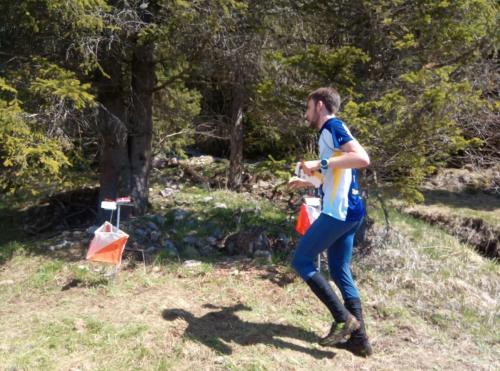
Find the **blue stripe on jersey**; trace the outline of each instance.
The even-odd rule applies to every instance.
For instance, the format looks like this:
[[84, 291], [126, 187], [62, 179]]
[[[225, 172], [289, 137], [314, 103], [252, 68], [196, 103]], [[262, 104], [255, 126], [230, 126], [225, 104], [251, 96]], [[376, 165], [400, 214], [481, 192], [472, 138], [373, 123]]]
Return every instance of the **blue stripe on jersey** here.
[[352, 179], [351, 184], [348, 195], [348, 208], [346, 217], [346, 221], [358, 221], [364, 217], [365, 213], [365, 209], [363, 201], [359, 194], [359, 190], [357, 180], [357, 169], [351, 169], [352, 173]]
[[337, 118], [331, 118], [323, 125], [320, 131], [321, 136], [322, 131], [326, 129], [332, 134], [332, 138], [334, 143], [334, 148], [340, 148], [340, 146], [354, 139], [348, 130], [343, 122]]

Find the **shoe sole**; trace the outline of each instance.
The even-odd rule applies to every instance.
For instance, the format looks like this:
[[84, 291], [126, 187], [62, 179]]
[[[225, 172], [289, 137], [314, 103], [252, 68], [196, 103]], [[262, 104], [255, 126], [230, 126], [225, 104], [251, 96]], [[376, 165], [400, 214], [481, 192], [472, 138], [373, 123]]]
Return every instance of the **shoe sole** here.
[[341, 343], [333, 344], [336, 348], [348, 351], [357, 356], [365, 358], [370, 356], [373, 354], [373, 350], [371, 346], [370, 346], [368, 342], [367, 345], [362, 346], [350, 344], [348, 339], [348, 341]]
[[361, 325], [360, 324], [357, 320], [354, 320], [352, 325], [354, 326], [350, 327], [347, 327], [338, 334], [334, 336], [324, 338], [319, 341], [319, 344], [323, 346], [330, 346], [340, 342], [348, 340], [348, 339], [352, 332], [353, 332], [359, 329]]

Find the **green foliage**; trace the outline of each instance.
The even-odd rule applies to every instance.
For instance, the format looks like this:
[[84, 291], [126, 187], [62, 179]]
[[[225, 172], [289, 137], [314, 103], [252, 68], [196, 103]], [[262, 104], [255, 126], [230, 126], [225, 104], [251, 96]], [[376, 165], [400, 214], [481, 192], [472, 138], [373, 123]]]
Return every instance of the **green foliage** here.
[[310, 78], [312, 83], [316, 82], [321, 83], [329, 82], [332, 85], [338, 86], [341, 93], [353, 94], [357, 81], [354, 71], [354, 67], [359, 64], [368, 62], [370, 58], [364, 51], [359, 48], [351, 46], [344, 46], [334, 49], [314, 45], [309, 47], [303, 51], [288, 58], [280, 58], [285, 65], [296, 67], [302, 71]]
[[192, 124], [194, 120], [200, 111], [200, 105], [201, 95], [195, 90], [188, 89], [182, 84], [171, 85], [157, 93], [155, 101], [154, 122], [154, 130], [155, 140], [152, 145], [155, 151], [162, 151], [183, 156], [184, 149], [187, 145], [191, 145], [194, 141], [194, 128]]
[[[383, 42], [389, 42], [388, 47], [393, 47], [398, 50], [412, 49], [412, 54], [422, 61], [431, 62], [439, 62], [463, 53], [476, 44], [495, 29], [498, 9], [494, 1], [485, 0], [444, 1], [422, 0], [415, 4], [404, 0], [404, 6], [400, 0], [383, 0], [375, 2], [366, 2], [373, 15], [383, 20], [381, 29]], [[403, 8], [406, 4], [408, 8]]]
[[423, 70], [401, 75], [404, 89], [389, 91], [379, 98], [362, 103], [348, 102], [345, 106], [342, 115], [364, 141], [372, 159], [374, 170], [378, 172], [378, 186], [392, 192], [396, 191], [411, 201], [421, 201], [422, 197], [417, 188], [425, 177], [435, 172], [437, 167], [443, 166], [452, 154], [463, 149], [476, 140], [464, 138], [456, 120], [457, 108], [477, 104], [477, 97], [467, 82], [453, 83], [449, 78], [452, 68], [444, 67], [436, 70]]
[[[493, 127], [498, 108], [495, 98], [497, 82], [493, 67], [497, 52], [498, 5], [492, 0], [436, 1], [429, 0], [325, 1], [240, 1], [234, 0], [150, 1], [145, 11], [139, 2], [109, 2], [104, 0], [36, 1], [26, 0], [0, 3], [0, 72], [1, 132], [2, 190], [13, 190], [35, 179], [55, 180], [68, 163], [68, 149], [72, 148], [71, 158], [78, 159], [90, 151], [83, 134], [60, 129], [74, 126], [76, 115], [87, 124], [92, 118], [83, 115], [98, 104], [97, 91], [112, 81], [107, 64], [118, 64], [119, 93], [123, 94], [124, 118], [129, 115], [132, 90], [130, 62], [136, 49], [147, 42], [154, 45], [154, 66], [157, 86], [154, 90], [154, 130], [153, 149], [182, 154], [185, 147], [194, 143], [200, 133], [228, 138], [236, 97], [244, 111], [244, 155], [256, 158], [273, 158], [264, 166], [275, 167], [281, 159], [315, 153], [316, 133], [301, 125], [307, 93], [320, 86], [332, 85], [338, 88], [343, 99], [341, 115], [370, 154], [372, 162], [369, 184], [384, 192], [398, 192], [411, 200], [421, 199], [417, 189], [422, 180], [458, 153], [481, 146], [495, 148], [494, 129], [482, 130], [483, 120]], [[86, 136], [94, 134], [86, 125]]]
[[293, 162], [293, 159], [289, 158], [282, 159], [277, 161], [272, 155], [268, 155], [267, 160], [260, 161], [255, 168], [254, 172], [257, 178], [266, 179], [270, 179], [277, 178], [286, 181], [290, 178], [292, 170], [290, 166]]
[[89, 31], [102, 30], [106, 27], [103, 18], [99, 16], [99, 12], [108, 12], [112, 9], [106, 0], [59, 0], [53, 1], [47, 1], [47, 10], [66, 24], [71, 25], [74, 30], [91, 30]]
[[259, 112], [252, 110], [249, 113], [245, 128], [244, 137], [245, 144], [244, 151], [246, 157], [259, 159], [272, 157], [277, 158], [288, 158], [292, 157], [296, 158], [303, 157], [306, 153], [313, 152], [314, 144], [317, 137], [316, 133], [312, 132], [305, 126], [295, 125], [295, 122], [287, 119], [281, 122], [268, 113], [264, 113], [261, 106]]
[[56, 65], [43, 60], [35, 59], [34, 63], [40, 66], [37, 72], [37, 76], [31, 85], [29, 90], [41, 101], [48, 106], [53, 106], [58, 104], [71, 103], [76, 110], [80, 110], [86, 108], [95, 106], [95, 98], [90, 92], [91, 87], [89, 83], [82, 84], [76, 77], [75, 73], [64, 69]]
[[245, 135], [246, 146], [244, 152], [254, 156], [271, 154], [276, 157], [293, 155], [297, 158], [315, 152], [316, 133], [308, 129], [305, 125], [301, 125], [305, 106], [305, 99], [312, 90], [322, 85], [336, 85], [343, 94], [352, 97], [361, 95], [357, 92], [358, 79], [355, 73], [356, 68], [369, 60], [367, 54], [358, 48], [347, 46], [336, 49], [332, 49], [324, 46], [311, 45], [304, 49], [299, 48], [295, 53], [288, 56], [281, 51], [272, 52], [267, 55], [264, 70], [264, 77], [256, 86], [256, 97], [253, 101], [254, 105], [249, 109], [249, 118]]
[[[0, 170], [0, 192], [11, 192], [23, 187], [27, 187], [35, 181], [39, 182], [42, 178], [57, 178], [60, 174], [61, 169], [68, 164], [67, 158], [62, 152], [56, 140], [47, 139], [43, 133], [31, 127], [29, 119], [23, 119], [23, 113], [16, 99], [9, 101], [0, 99]], [[16, 94], [16, 90], [0, 78], [0, 89], [10, 94]]]
[[[303, 111], [304, 97], [318, 86], [336, 86], [344, 100], [340, 115], [353, 130], [356, 137], [368, 149], [372, 162], [368, 184], [379, 192], [397, 193], [410, 201], [422, 201], [422, 196], [417, 190], [423, 179], [441, 166], [445, 166], [450, 157], [483, 141], [469, 132], [467, 136], [462, 130], [465, 115], [472, 116], [472, 112], [493, 112], [493, 106], [482, 97], [471, 66], [495, 53], [493, 45], [498, 9], [492, 1], [437, 2], [424, 0], [417, 3], [397, 0], [384, 0], [375, 2], [340, 2], [337, 7], [326, 1], [316, 2], [316, 8], [330, 10], [322, 20], [307, 12], [308, 21], [322, 24], [321, 30], [311, 32], [305, 25], [299, 28], [282, 24], [282, 29], [292, 33], [291, 43], [269, 55], [269, 78], [258, 86], [259, 117], [264, 117], [274, 107], [272, 118], [292, 124]], [[267, 127], [266, 134], [277, 130]], [[348, 16], [349, 24], [342, 21]]]

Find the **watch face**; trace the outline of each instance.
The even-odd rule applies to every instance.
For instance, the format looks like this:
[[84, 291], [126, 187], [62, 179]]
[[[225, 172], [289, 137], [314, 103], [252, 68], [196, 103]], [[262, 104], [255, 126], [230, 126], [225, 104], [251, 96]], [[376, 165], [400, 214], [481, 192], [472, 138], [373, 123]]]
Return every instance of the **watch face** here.
[[327, 169], [328, 165], [328, 161], [326, 159], [322, 159], [320, 162], [320, 164], [321, 168], [326, 169]]

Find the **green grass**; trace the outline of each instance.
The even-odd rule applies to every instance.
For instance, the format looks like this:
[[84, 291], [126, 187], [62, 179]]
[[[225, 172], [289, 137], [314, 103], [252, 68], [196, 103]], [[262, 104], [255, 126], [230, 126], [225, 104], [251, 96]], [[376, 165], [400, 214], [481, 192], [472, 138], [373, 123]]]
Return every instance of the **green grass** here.
[[[129, 347], [128, 351], [125, 355], [125, 359], [119, 361], [124, 365], [137, 363], [136, 361], [149, 356], [147, 349], [139, 345], [141, 337], [147, 332], [148, 327], [141, 323], [133, 323], [122, 326], [116, 326], [106, 321], [92, 317], [74, 318], [64, 317], [56, 320], [52, 320], [48, 322], [35, 319], [31, 321], [31, 327], [29, 336], [16, 338], [12, 343], [16, 348], [16, 353], [9, 357], [15, 367], [31, 369], [57, 369], [60, 365], [57, 358], [52, 354], [72, 354], [82, 352], [89, 352], [89, 355], [94, 354], [99, 358], [117, 351], [117, 344]], [[108, 363], [104, 357], [101, 362]]]
[[[268, 227], [271, 233], [280, 231], [283, 224], [287, 222], [287, 214], [283, 211], [275, 207], [267, 200], [258, 199], [248, 194], [240, 194], [223, 190], [211, 191], [211, 192], [195, 187], [184, 188], [182, 193], [176, 194], [175, 201], [191, 212], [191, 216], [197, 220], [200, 227], [200, 234], [209, 234], [212, 223], [219, 223], [225, 230], [232, 230], [254, 226], [264, 226]], [[210, 200], [206, 199], [208, 197], [212, 198]]]
[[51, 287], [53, 282], [56, 278], [57, 274], [61, 272], [64, 267], [64, 263], [62, 261], [54, 260], [53, 261], [49, 261], [40, 266], [30, 280], [31, 285], [37, 288], [42, 288]]

